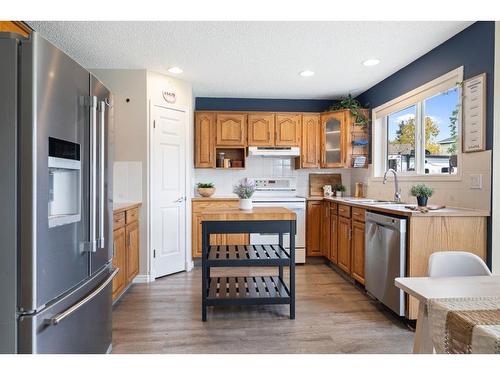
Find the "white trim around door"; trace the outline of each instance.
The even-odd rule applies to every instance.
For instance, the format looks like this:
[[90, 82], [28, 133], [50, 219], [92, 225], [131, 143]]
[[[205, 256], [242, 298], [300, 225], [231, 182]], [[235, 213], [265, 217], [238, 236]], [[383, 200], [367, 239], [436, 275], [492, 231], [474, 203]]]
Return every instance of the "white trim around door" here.
[[161, 106], [150, 104], [149, 135], [149, 207], [149, 229], [150, 271], [151, 279], [182, 271], [189, 270], [190, 248], [188, 239], [189, 227], [189, 213], [188, 188], [190, 184], [190, 171], [188, 167], [188, 154], [191, 150], [189, 146], [190, 133], [188, 112], [182, 108]]

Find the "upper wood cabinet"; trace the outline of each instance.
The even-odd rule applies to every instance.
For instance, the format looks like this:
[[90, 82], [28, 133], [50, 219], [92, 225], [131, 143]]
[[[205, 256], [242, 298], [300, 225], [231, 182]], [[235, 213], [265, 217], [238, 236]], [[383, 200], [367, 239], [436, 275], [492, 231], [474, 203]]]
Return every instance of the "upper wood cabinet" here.
[[275, 113], [248, 113], [248, 146], [274, 146], [275, 124]]
[[321, 115], [321, 168], [341, 168], [346, 166], [347, 142], [347, 135], [345, 111], [337, 111]]
[[237, 113], [225, 112], [216, 114], [216, 146], [246, 146], [247, 118], [247, 114], [243, 113]]
[[17, 33], [25, 37], [29, 36], [30, 32], [31, 34], [31, 30], [24, 22], [18, 21], [0, 21], [0, 32], [10, 32]]
[[299, 114], [293, 114], [280, 113], [276, 114], [275, 137], [275, 146], [300, 146], [301, 134], [301, 122], [302, 116]]
[[304, 114], [302, 117], [302, 129], [301, 150], [300, 163], [299, 168], [320, 168], [320, 158], [321, 154], [320, 145], [320, 116], [316, 114]]
[[197, 112], [195, 115], [195, 168], [214, 168], [216, 164], [215, 163], [215, 114], [208, 112]]

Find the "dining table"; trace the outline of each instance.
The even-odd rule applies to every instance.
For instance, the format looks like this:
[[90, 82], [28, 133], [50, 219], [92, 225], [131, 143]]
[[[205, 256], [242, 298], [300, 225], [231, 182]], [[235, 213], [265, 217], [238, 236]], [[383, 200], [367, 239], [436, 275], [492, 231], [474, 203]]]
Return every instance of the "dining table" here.
[[[415, 297], [419, 302], [419, 307], [413, 349], [413, 353], [426, 353], [430, 354], [435, 352], [435, 346], [432, 339], [431, 329], [429, 322], [429, 305], [443, 309], [455, 305], [460, 306], [467, 302], [468, 310], [477, 312], [482, 310], [495, 311], [500, 312], [500, 310], [484, 306], [497, 306], [500, 302], [500, 275], [494, 275], [492, 276], [443, 277], [401, 277], [395, 279], [395, 285], [411, 296]], [[498, 333], [495, 331], [491, 331], [492, 336]], [[495, 324], [488, 321], [487, 324]], [[497, 340], [500, 340], [500, 336], [497, 336]], [[498, 321], [498, 314], [496, 318]]]

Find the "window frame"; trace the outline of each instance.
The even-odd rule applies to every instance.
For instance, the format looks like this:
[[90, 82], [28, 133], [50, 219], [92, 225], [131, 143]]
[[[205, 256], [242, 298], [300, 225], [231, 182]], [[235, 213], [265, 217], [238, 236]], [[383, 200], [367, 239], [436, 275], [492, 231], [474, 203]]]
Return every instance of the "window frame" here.
[[410, 181], [415, 180], [444, 180], [448, 181], [453, 180], [458, 181], [462, 179], [462, 89], [458, 85], [458, 94], [460, 102], [457, 125], [457, 158], [458, 170], [456, 174], [425, 174], [425, 158], [420, 156], [425, 153], [425, 137], [422, 132], [425, 131], [424, 122], [422, 117], [425, 112], [425, 100], [456, 87], [458, 82], [463, 82], [463, 65], [431, 81], [372, 110], [372, 155], [373, 159], [372, 174], [372, 179], [377, 180], [382, 178], [388, 166], [388, 141], [387, 137], [388, 125], [387, 121], [390, 114], [403, 110], [412, 106], [416, 106], [416, 119], [415, 160], [415, 171], [409, 172], [397, 172], [401, 179]]

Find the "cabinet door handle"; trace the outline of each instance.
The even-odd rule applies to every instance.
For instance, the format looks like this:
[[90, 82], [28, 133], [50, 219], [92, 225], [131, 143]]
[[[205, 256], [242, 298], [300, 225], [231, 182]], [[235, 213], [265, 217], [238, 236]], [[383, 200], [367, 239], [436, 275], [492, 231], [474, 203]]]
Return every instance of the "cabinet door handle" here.
[[128, 242], [127, 246], [129, 250], [131, 246], [131, 232], [129, 232], [128, 237]]

